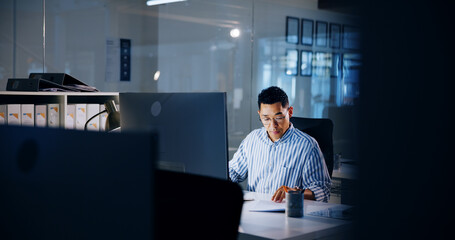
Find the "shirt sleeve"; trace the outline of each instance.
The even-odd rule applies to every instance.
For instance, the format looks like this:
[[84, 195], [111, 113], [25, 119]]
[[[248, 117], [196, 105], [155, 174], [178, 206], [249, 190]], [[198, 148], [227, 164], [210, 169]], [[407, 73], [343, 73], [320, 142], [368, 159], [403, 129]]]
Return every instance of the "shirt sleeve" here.
[[323, 155], [318, 146], [316, 142], [308, 154], [306, 162], [304, 166], [303, 177], [303, 189], [310, 189], [314, 194], [316, 201], [328, 202], [330, 196], [331, 180], [327, 169]]
[[232, 182], [236, 182], [236, 183], [244, 181], [247, 177], [248, 171], [248, 167], [247, 160], [245, 156], [245, 140], [243, 140], [238, 149], [231, 160], [229, 162], [229, 177]]

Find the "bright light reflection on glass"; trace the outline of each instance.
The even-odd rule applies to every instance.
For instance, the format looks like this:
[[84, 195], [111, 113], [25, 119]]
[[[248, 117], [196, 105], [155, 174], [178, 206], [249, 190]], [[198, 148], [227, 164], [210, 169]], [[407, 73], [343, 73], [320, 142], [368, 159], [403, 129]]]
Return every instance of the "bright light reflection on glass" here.
[[159, 70], [155, 72], [154, 76], [154, 80], [157, 81], [159, 79], [160, 75], [160, 71]]
[[233, 28], [230, 32], [230, 36], [233, 38], [238, 38], [240, 35], [240, 30], [236, 28], [234, 30]]

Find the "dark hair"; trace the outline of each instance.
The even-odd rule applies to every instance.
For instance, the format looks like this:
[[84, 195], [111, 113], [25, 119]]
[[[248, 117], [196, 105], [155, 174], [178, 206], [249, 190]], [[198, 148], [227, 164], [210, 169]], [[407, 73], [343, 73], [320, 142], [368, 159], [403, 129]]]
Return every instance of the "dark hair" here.
[[287, 94], [280, 88], [275, 86], [271, 86], [271, 87], [265, 89], [261, 91], [261, 92], [258, 96], [258, 107], [260, 110], [261, 104], [273, 104], [279, 102], [281, 103], [282, 107], [287, 107], [289, 103]]

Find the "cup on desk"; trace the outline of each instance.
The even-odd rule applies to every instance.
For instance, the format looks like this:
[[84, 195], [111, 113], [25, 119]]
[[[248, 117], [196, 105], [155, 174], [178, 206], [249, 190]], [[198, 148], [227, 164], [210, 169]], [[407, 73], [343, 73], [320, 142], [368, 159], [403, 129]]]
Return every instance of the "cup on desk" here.
[[287, 216], [290, 217], [302, 217], [303, 215], [303, 195], [301, 191], [289, 191], [285, 194], [286, 202], [286, 206], [285, 211]]

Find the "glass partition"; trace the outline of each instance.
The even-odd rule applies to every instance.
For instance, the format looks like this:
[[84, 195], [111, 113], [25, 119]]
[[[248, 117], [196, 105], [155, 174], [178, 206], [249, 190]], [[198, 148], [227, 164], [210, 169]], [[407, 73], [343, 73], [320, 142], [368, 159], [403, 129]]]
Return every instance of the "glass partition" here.
[[[277, 85], [286, 91], [295, 110], [293, 115], [303, 117], [327, 117], [329, 108], [355, 104], [359, 94], [358, 70], [361, 65], [361, 58], [358, 49], [357, 17], [318, 9], [317, 1], [229, 0], [191, 0], [151, 6], [144, 0], [44, 0], [40, 1], [22, 0], [2, 0], [0, 4], [0, 90], [5, 89], [8, 78], [26, 78], [30, 72], [64, 72], [102, 91], [135, 92], [185, 92], [220, 91], [227, 92], [229, 145], [231, 157], [245, 136], [252, 130], [261, 126], [257, 116], [257, 95], [263, 89], [272, 85]], [[299, 20], [291, 24], [292, 32], [298, 34], [297, 44], [286, 41], [288, 17]], [[326, 23], [325, 34], [316, 34], [316, 22]], [[316, 45], [316, 38], [321, 36], [325, 38], [325, 46]]]

